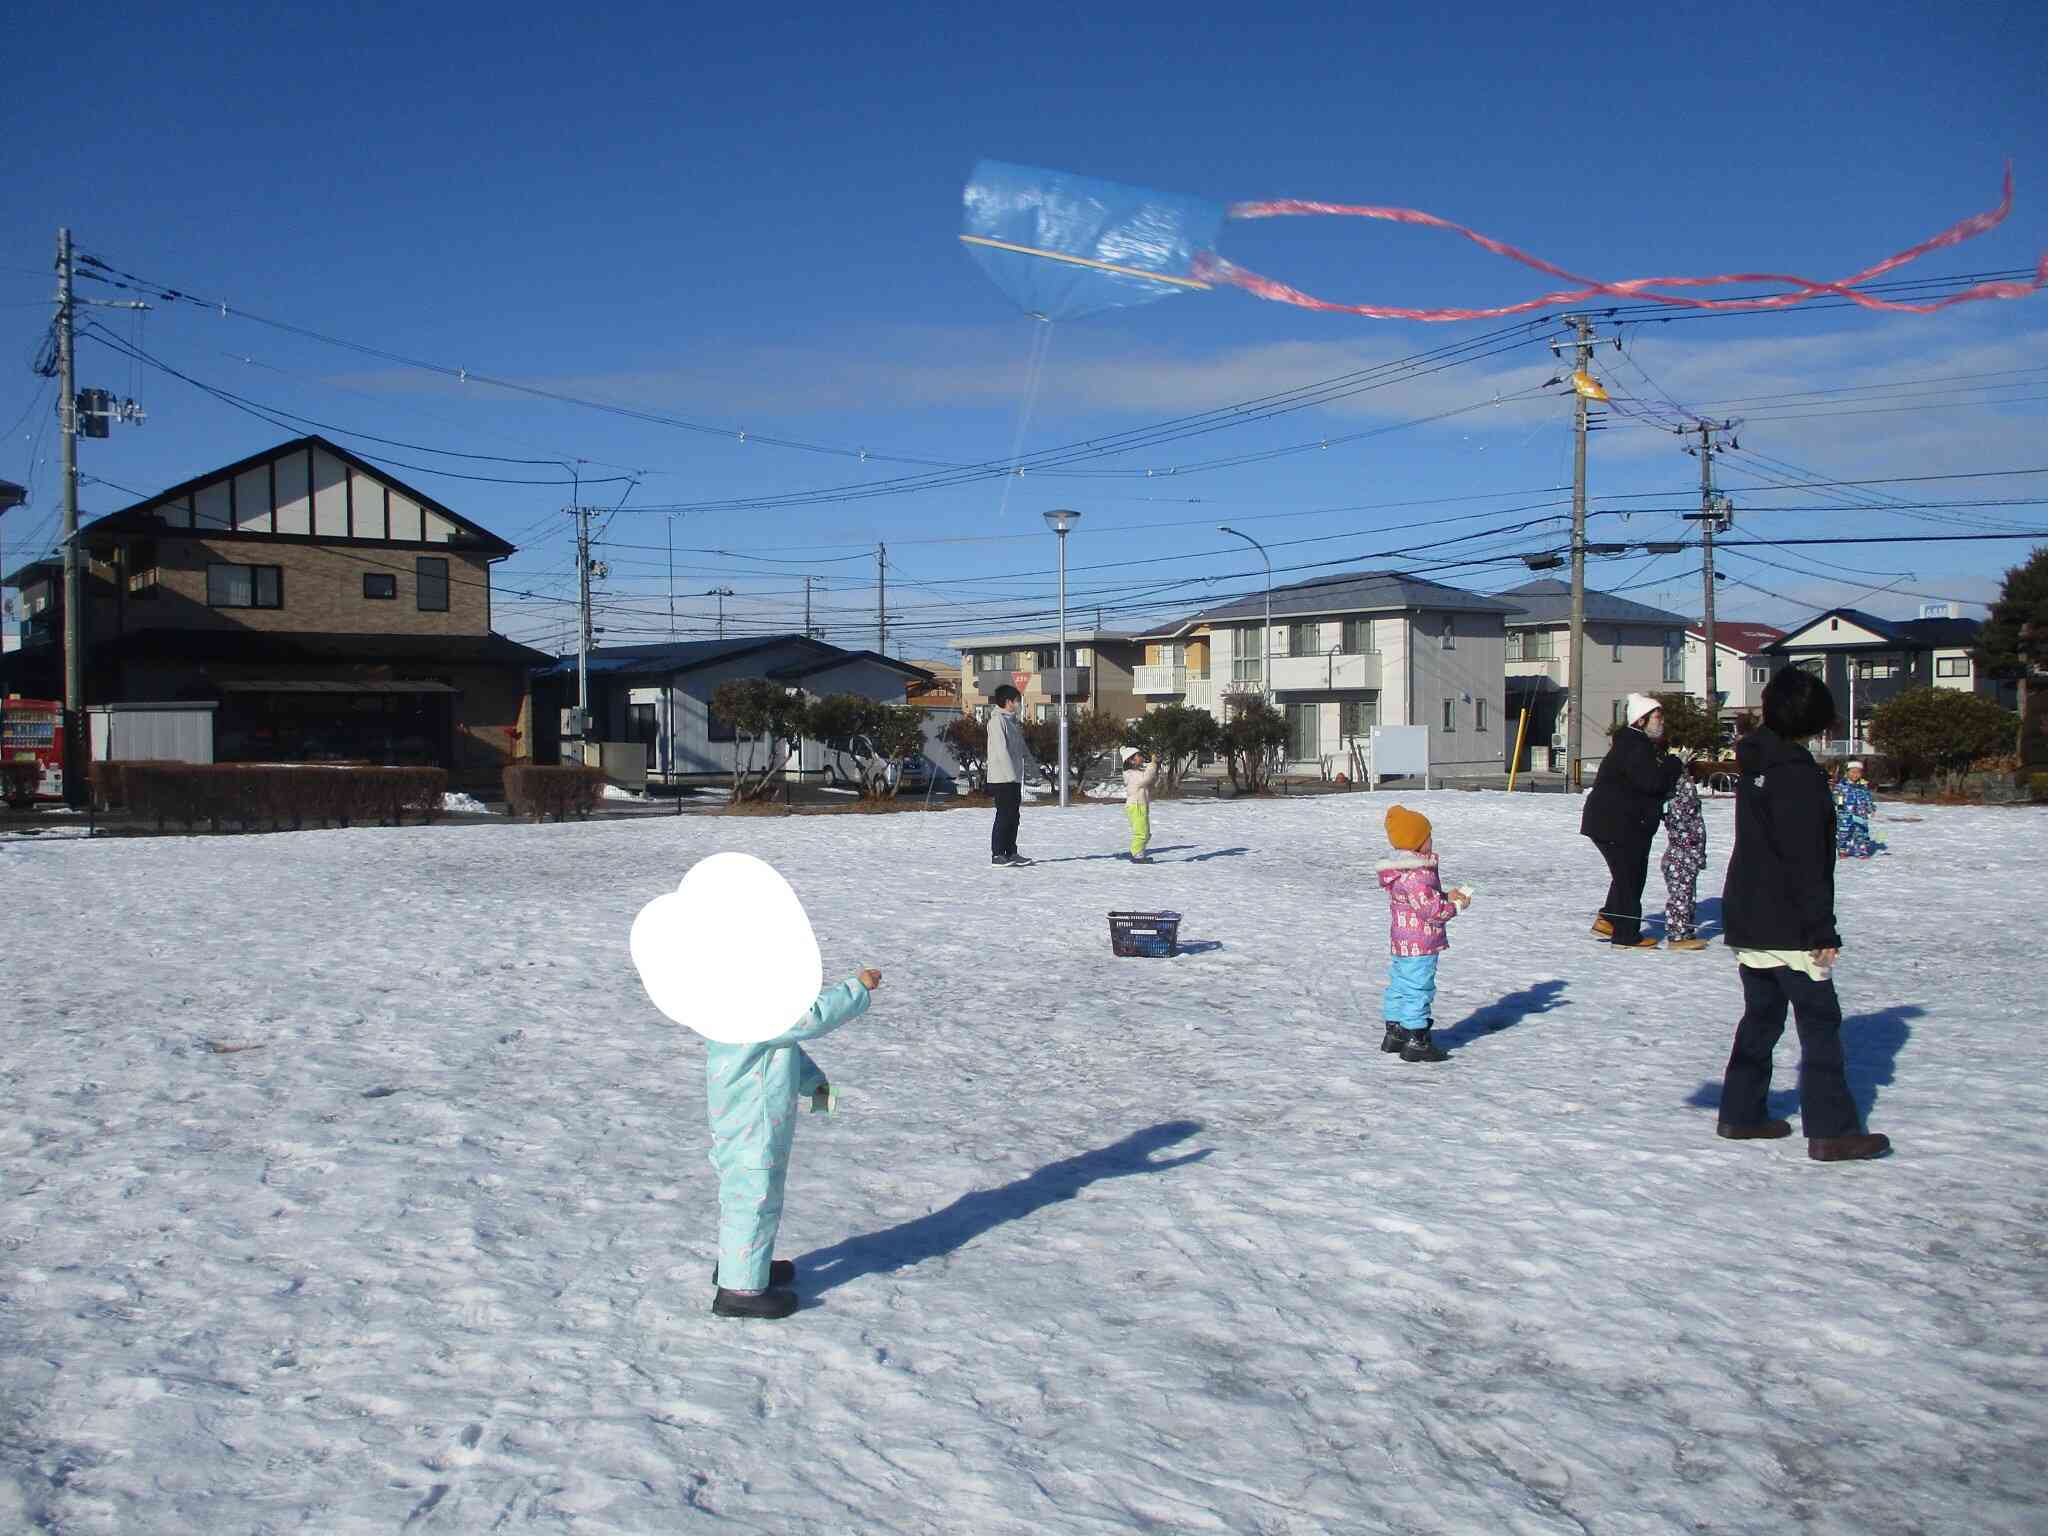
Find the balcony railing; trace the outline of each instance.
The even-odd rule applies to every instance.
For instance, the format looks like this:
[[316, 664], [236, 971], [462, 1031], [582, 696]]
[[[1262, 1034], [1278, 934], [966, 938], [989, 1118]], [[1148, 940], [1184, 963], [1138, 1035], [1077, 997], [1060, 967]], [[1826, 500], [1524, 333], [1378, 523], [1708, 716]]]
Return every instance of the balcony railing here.
[[1157, 694], [1185, 694], [1189, 678], [1189, 669], [1184, 665], [1139, 665], [1134, 670], [1133, 692], [1140, 695]]
[[1381, 680], [1381, 656], [1378, 652], [1274, 657], [1272, 662], [1273, 684], [1275, 692], [1326, 691], [1372, 689], [1379, 687]]
[[1035, 687], [1049, 699], [1057, 699], [1061, 694], [1063, 673], [1065, 678], [1064, 693], [1069, 700], [1088, 697], [1091, 668], [1087, 667], [1046, 668], [1033, 679]]

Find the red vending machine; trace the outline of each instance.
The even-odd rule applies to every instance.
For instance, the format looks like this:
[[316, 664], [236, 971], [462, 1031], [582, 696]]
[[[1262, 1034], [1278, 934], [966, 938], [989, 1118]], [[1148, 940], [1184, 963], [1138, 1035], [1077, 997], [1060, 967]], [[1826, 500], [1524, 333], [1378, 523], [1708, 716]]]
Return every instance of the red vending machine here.
[[34, 762], [40, 769], [33, 796], [39, 801], [63, 801], [63, 711], [61, 701], [29, 699], [9, 694], [0, 703], [0, 763]]

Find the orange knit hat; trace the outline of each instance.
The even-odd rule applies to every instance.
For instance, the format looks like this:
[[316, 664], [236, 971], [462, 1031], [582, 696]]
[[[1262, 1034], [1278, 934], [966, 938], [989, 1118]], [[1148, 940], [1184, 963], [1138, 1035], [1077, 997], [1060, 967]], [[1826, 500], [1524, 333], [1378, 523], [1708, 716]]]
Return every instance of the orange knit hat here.
[[1385, 826], [1390, 845], [1397, 850], [1417, 851], [1434, 835], [1431, 823], [1424, 815], [1396, 804], [1386, 813]]

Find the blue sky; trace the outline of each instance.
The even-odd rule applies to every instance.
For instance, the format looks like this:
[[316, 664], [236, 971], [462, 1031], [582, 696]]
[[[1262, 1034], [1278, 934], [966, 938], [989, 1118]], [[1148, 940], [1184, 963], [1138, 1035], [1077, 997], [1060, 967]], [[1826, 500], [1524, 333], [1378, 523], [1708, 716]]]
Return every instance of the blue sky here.
[[[570, 633], [569, 500], [624, 504], [603, 526], [607, 639], [665, 637], [672, 542], [680, 633], [705, 633], [719, 584], [734, 632], [790, 624], [808, 572], [831, 639], [874, 643], [876, 542], [889, 543], [892, 652], [944, 656], [947, 637], [1010, 627], [1052, 608], [1054, 550], [1039, 513], [1071, 505], [1070, 609], [1128, 624], [1258, 587], [1262, 567], [1218, 522], [1267, 538], [1283, 581], [1474, 533], [1442, 578], [1482, 591], [1528, 579], [1512, 555], [1557, 544], [1569, 469], [1568, 405], [1536, 388], [1555, 371], [1539, 327], [1506, 337], [1486, 356], [1286, 415], [1090, 461], [1087, 473], [976, 481], [918, 493], [741, 508], [730, 502], [878, 485], [917, 461], [974, 464], [1141, 428], [1488, 336], [1497, 322], [1429, 326], [1315, 314], [1222, 290], [1053, 326], [1036, 392], [1026, 389], [1035, 327], [958, 249], [961, 185], [984, 155], [1227, 200], [1279, 196], [1420, 206], [1604, 278], [1762, 269], [1839, 276], [1994, 203], [2007, 157], [2019, 188], [2006, 225], [1900, 276], [2030, 268], [2048, 246], [2048, 13], [2036, 4], [1719, 6], [1708, 20], [1492, 3], [1439, 18], [1408, 7], [1050, 6], [989, 19], [972, 7], [898, 7], [886, 15], [623, 4], [578, 19], [535, 6], [136, 9], [112, 18], [30, 13], [11, 28], [18, 69], [0, 97], [8, 212], [0, 254], [0, 469], [35, 494], [0, 522], [7, 564], [53, 537], [59, 485], [49, 386], [27, 368], [46, 324], [55, 228], [116, 269], [368, 349], [351, 350], [192, 304], [92, 316], [124, 344], [257, 404], [418, 448], [330, 436], [408, 465], [554, 484], [498, 484], [401, 467], [392, 471], [523, 547], [499, 572], [498, 627], [546, 647]], [[1680, 408], [1745, 419], [1723, 474], [1747, 536], [1920, 535], [2048, 527], [2048, 474], [2048, 441], [2048, 296], [1905, 318], [1844, 310], [1627, 325], [1595, 370], [1634, 404], [1592, 441], [1591, 489], [1602, 509], [1682, 507], [1697, 496], [1697, 467], [1655, 423]], [[1513, 303], [1548, 281], [1439, 233], [1346, 219], [1225, 225], [1223, 255], [1328, 298], [1413, 305]], [[2025, 542], [1731, 551], [1722, 615], [1782, 622], [1834, 602], [1909, 615], [1924, 597], [1988, 598]], [[290, 435], [91, 339], [80, 345], [80, 381], [138, 397], [150, 419], [81, 449], [90, 516]], [[1598, 564], [1594, 584], [1696, 613], [1697, 561], [1689, 555]], [[382, 352], [670, 417], [663, 425], [421, 371]], [[1670, 514], [1596, 518], [1596, 538], [1677, 537]], [[1772, 480], [1880, 483], [1767, 491]]]

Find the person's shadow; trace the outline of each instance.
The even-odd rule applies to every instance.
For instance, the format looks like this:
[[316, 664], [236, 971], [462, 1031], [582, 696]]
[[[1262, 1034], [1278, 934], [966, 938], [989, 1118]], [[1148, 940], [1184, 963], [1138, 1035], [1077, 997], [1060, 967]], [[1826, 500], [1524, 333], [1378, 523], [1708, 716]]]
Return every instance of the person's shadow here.
[[1525, 1018], [1570, 1005], [1560, 1000], [1567, 983], [1560, 979], [1547, 979], [1521, 990], [1507, 994], [1493, 1002], [1482, 1006], [1448, 1030], [1433, 1033], [1434, 1041], [1447, 1049], [1459, 1047], [1485, 1034], [1497, 1033], [1518, 1024]]
[[1207, 853], [1194, 855], [1180, 862], [1201, 862], [1222, 857], [1246, 855], [1250, 850], [1246, 847], [1239, 846], [1214, 850]]
[[1199, 1121], [1168, 1121], [1133, 1133], [1112, 1144], [1049, 1164], [1022, 1178], [996, 1188], [970, 1192], [944, 1208], [877, 1232], [851, 1238], [813, 1252], [797, 1262], [807, 1299], [871, 1274], [896, 1270], [954, 1252], [995, 1227], [1031, 1216], [1049, 1204], [1074, 1198], [1086, 1186], [1100, 1180], [1165, 1171], [1205, 1160], [1210, 1148], [1154, 1162], [1152, 1155], [1199, 1132]]
[[1722, 930], [1722, 897], [1705, 897], [1698, 901], [1695, 915], [1697, 936], [1704, 939], [1711, 939], [1719, 936]]
[[[1107, 861], [1120, 861], [1129, 862], [1130, 857], [1127, 851], [1119, 851], [1082, 855], [1076, 855], [1034, 860], [1040, 864], [1055, 864], [1067, 862]], [[1147, 850], [1152, 854], [1184, 851], [1199, 845], [1168, 845]]]
[[[1849, 1090], [1866, 1125], [1877, 1102], [1879, 1088], [1893, 1083], [1897, 1057], [1912, 1033], [1910, 1020], [1923, 1016], [1927, 1010], [1917, 1005], [1900, 1005], [1844, 1019], [1841, 1031]], [[1766, 1112], [1770, 1118], [1788, 1118], [1797, 1111], [1799, 1100], [1796, 1086], [1774, 1089], [1768, 1096]], [[1693, 1107], [1720, 1109], [1722, 1083], [1717, 1080], [1705, 1083], [1685, 1101]], [[1793, 1039], [1796, 1052], [1796, 1029], [1789, 1020], [1785, 1034]], [[1796, 1054], [1791, 1074], [1796, 1079]]]

